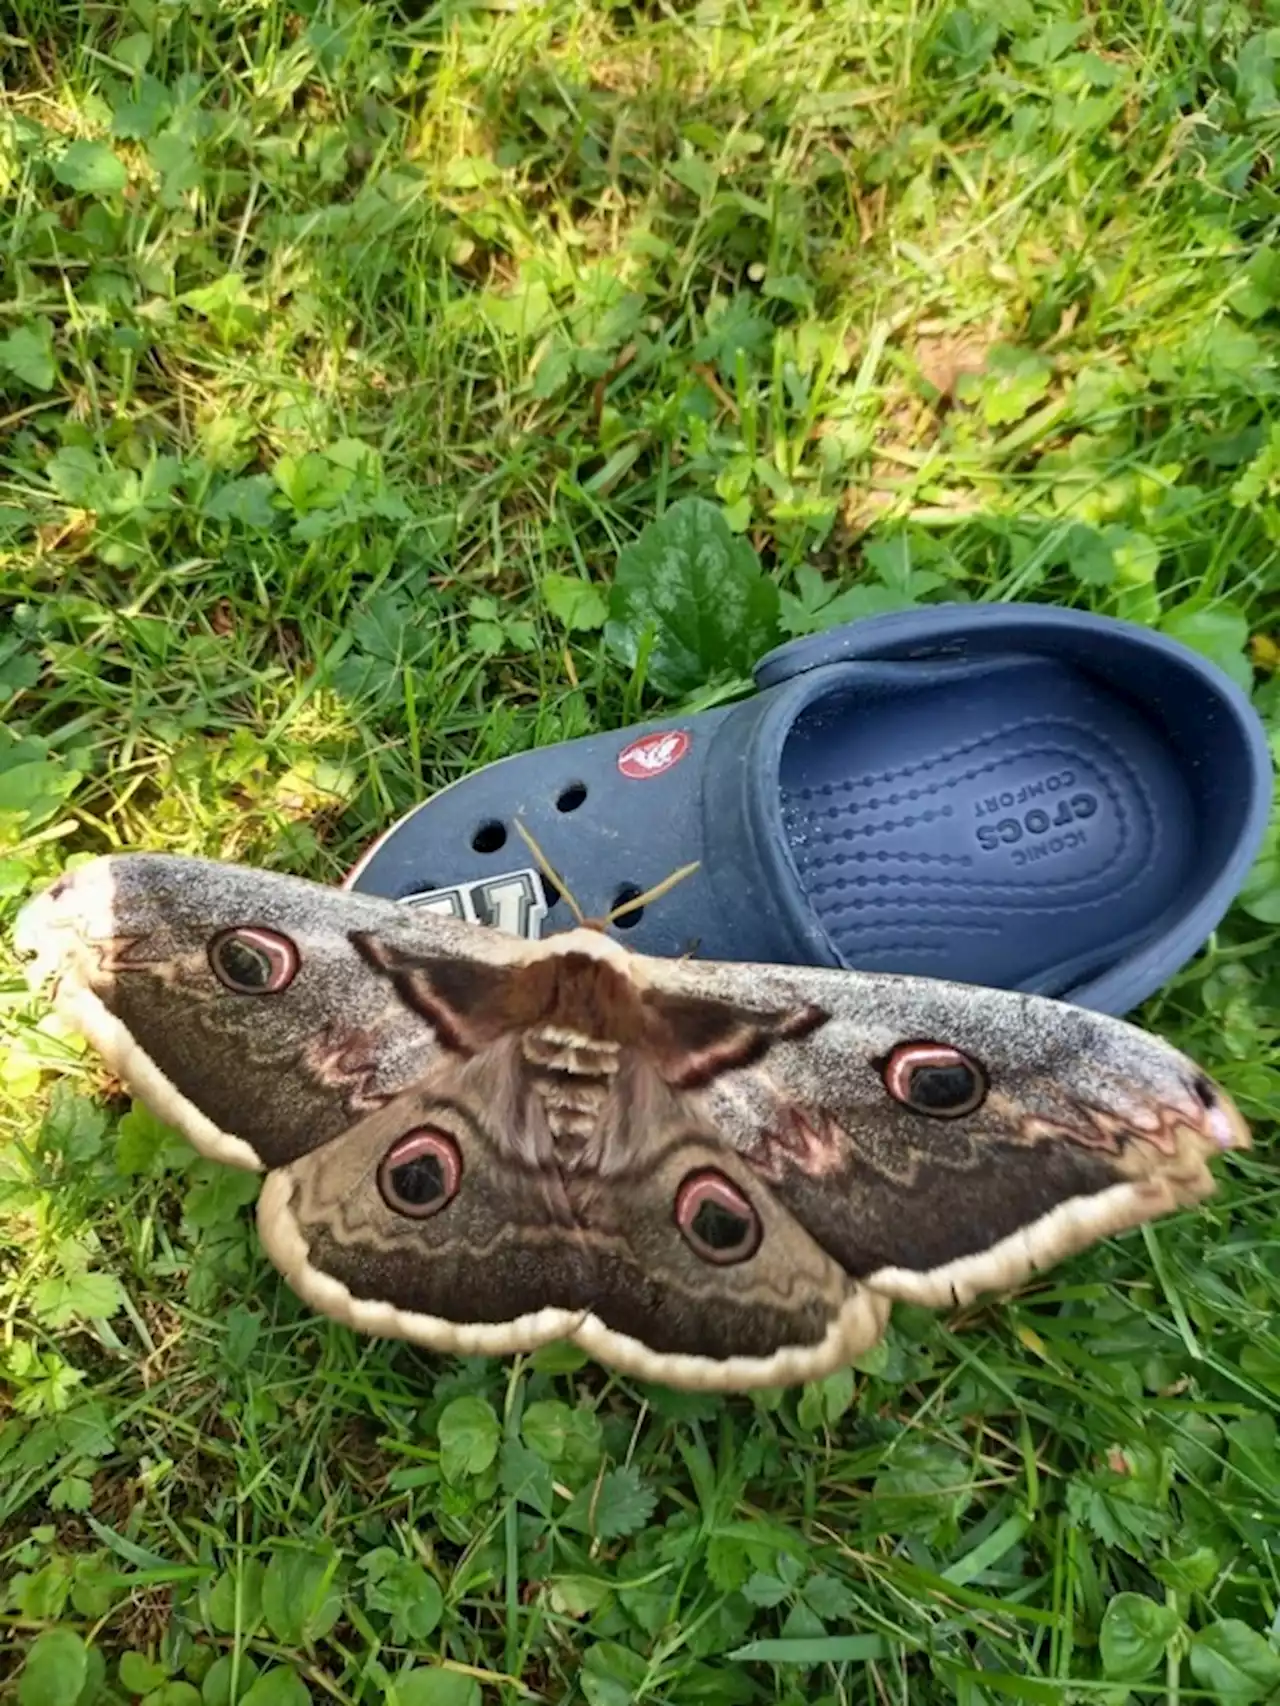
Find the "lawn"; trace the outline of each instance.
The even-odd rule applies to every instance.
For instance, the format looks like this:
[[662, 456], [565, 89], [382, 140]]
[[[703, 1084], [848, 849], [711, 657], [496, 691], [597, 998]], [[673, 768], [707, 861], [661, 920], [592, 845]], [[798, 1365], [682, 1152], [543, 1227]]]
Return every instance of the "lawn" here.
[[[513, 0], [8, 0], [0, 14], [0, 948], [0, 1699], [36, 1706], [145, 1699], [152, 1706], [479, 1706], [480, 1701], [859, 1706], [1280, 1700], [1280, 1255], [1267, 1142], [1280, 1097], [1280, 829], [1219, 935], [1139, 1018], [1197, 1056], [1237, 1098], [1259, 1138], [1209, 1206], [1096, 1248], [1020, 1294], [942, 1318], [900, 1308], [884, 1348], [819, 1387], [724, 1401], [647, 1388], [564, 1354], [464, 1363], [358, 1338], [299, 1305], [259, 1253], [248, 1204], [258, 1181], [200, 1160], [131, 1103], [29, 993], [7, 940], [16, 906], [75, 856], [130, 846], [215, 855], [334, 881], [395, 814], [493, 757], [742, 692], [752, 656], [778, 639], [910, 603], [1028, 597], [1135, 618], [1203, 649], [1247, 685], [1280, 744], [1280, 4], [1268, 0], [703, 0], [699, 5]], [[647, 628], [645, 528], [685, 501], [711, 505], [742, 585], [682, 652]]]

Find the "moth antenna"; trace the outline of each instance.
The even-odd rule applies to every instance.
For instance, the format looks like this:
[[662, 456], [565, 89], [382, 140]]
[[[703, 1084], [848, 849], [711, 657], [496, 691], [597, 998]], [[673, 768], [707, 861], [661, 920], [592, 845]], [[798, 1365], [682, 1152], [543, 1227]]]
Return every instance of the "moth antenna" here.
[[513, 824], [531, 851], [540, 869], [564, 897], [579, 927], [601, 931], [620, 917], [662, 897], [681, 881], [699, 869], [700, 861], [695, 861], [681, 867], [644, 892], [619, 904], [600, 920], [588, 919], [562, 876], [549, 861], [531, 833], [520, 819], [516, 817]]
[[556, 887], [565, 899], [576, 922], [581, 928], [591, 926], [563, 877], [551, 864], [532, 835], [520, 819], [515, 818], [514, 826], [533, 854], [541, 871]]
[[619, 904], [607, 914], [604, 920], [605, 924], [614, 922], [621, 916], [662, 897], [681, 881], [694, 873], [700, 867], [700, 861], [695, 861], [681, 867], [644, 892]]

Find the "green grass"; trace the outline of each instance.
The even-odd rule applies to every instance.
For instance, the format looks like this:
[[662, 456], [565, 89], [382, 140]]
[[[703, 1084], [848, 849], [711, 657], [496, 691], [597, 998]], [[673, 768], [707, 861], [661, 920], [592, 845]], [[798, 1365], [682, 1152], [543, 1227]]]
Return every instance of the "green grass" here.
[[[617, 554], [679, 498], [719, 501], [780, 591], [779, 634], [921, 599], [1031, 597], [1135, 617], [1205, 648], [1244, 682], [1280, 733], [1280, 110], [1277, 0], [892, 0], [494, 6], [346, 0], [8, 0], [0, 26], [0, 924], [71, 855], [134, 845], [212, 854], [334, 880], [394, 813], [491, 758], [735, 690], [744, 639], [723, 634], [674, 688], [603, 622]], [[1209, 1207], [1093, 1250], [1019, 1296], [944, 1320], [900, 1310], [883, 1353], [814, 1390], [732, 1401], [679, 1397], [561, 1359], [458, 1363], [356, 1338], [301, 1308], [257, 1251], [242, 1176], [196, 1161], [126, 1103], [0, 962], [0, 1677], [6, 1701], [147, 1700], [150, 1706], [520, 1702], [902, 1705], [1280, 1699], [1280, 1249], [1266, 1139], [1280, 1096], [1280, 883], [1273, 853], [1211, 946], [1140, 1017], [1200, 1057], [1257, 1123], [1259, 1146]]]

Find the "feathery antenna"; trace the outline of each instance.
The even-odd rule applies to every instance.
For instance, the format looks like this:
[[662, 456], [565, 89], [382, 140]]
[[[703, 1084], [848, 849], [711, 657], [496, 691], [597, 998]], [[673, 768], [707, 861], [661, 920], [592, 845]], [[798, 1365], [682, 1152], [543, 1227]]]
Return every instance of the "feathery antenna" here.
[[691, 875], [699, 868], [700, 862], [694, 861], [679, 868], [651, 888], [636, 896], [622, 902], [608, 913], [603, 922], [608, 925], [629, 911], [636, 910], [666, 894], [681, 881]]
[[701, 862], [695, 861], [684, 865], [647, 890], [618, 904], [602, 920], [588, 919], [562, 876], [551, 864], [532, 835], [520, 819], [516, 818], [514, 822], [516, 829], [533, 854], [542, 872], [564, 897], [579, 927], [604, 931], [608, 925], [629, 912], [635, 911], [665, 895], [677, 884], [695, 872]]
[[589, 923], [567, 883], [546, 857], [535, 839], [520, 819], [516, 818], [514, 822], [516, 829], [533, 854], [541, 871], [556, 887], [565, 899], [578, 925], [582, 927], [589, 927]]

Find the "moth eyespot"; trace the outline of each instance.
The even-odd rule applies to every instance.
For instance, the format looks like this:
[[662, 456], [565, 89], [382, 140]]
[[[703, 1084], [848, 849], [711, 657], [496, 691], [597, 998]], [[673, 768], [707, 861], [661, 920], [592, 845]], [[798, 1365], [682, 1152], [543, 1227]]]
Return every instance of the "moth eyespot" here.
[[1211, 1111], [1218, 1106], [1219, 1096], [1216, 1087], [1204, 1074], [1197, 1074], [1192, 1081], [1192, 1090], [1197, 1099], [1206, 1111]]
[[425, 1127], [414, 1129], [398, 1140], [383, 1158], [378, 1171], [378, 1188], [386, 1204], [396, 1212], [414, 1218], [426, 1218], [440, 1211], [456, 1196], [462, 1177], [461, 1157], [454, 1140], [440, 1130]]
[[742, 1262], [754, 1255], [761, 1241], [762, 1229], [757, 1212], [743, 1193], [723, 1175], [709, 1169], [690, 1174], [682, 1183], [676, 1195], [675, 1218], [680, 1231], [695, 1253], [707, 1261], [722, 1265]]
[[250, 995], [273, 994], [283, 990], [293, 981], [301, 962], [296, 947], [287, 937], [271, 930], [258, 927], [239, 927], [220, 932], [210, 943], [208, 957], [212, 970], [222, 984], [233, 993]]
[[932, 1118], [959, 1118], [977, 1111], [985, 1099], [988, 1087], [985, 1073], [979, 1065], [954, 1047], [927, 1042], [910, 1042], [896, 1047], [882, 1065], [883, 1080], [891, 1098], [917, 1113]]

